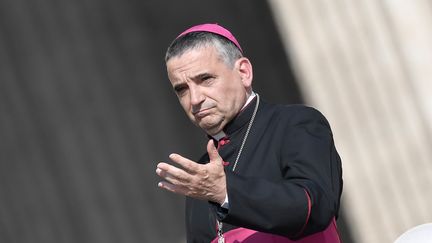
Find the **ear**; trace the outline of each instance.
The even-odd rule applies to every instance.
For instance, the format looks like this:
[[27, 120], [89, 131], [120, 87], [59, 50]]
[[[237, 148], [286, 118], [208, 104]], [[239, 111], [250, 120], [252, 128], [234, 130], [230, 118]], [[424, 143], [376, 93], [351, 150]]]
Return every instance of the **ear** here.
[[253, 78], [253, 74], [252, 65], [248, 58], [244, 57], [242, 57], [236, 61], [235, 65], [240, 76], [244, 87], [248, 89], [251, 87]]

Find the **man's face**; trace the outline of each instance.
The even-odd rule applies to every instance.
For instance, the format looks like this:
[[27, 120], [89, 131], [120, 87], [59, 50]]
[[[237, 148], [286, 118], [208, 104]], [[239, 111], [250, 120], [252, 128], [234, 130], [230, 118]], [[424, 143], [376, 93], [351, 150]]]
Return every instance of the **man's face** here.
[[193, 123], [200, 127], [209, 135], [214, 135], [221, 131], [226, 124], [235, 117], [245, 103], [247, 96], [247, 92], [250, 88], [252, 79], [252, 69], [249, 60], [245, 58], [241, 58], [236, 61], [233, 68], [230, 67], [220, 59], [214, 47], [210, 46], [199, 47], [186, 52], [180, 56], [171, 58], [167, 63], [167, 68], [168, 76], [182, 106], [186, 113]]

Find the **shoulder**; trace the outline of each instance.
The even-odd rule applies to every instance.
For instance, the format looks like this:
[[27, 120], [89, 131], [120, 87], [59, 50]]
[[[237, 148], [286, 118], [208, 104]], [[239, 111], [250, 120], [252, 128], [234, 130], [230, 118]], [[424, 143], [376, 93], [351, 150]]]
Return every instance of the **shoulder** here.
[[281, 104], [272, 104], [264, 102], [263, 106], [263, 110], [267, 110], [273, 117], [279, 120], [292, 125], [298, 125], [316, 122], [322, 123], [324, 125], [329, 127], [328, 121], [322, 113], [317, 109], [313, 107], [301, 104], [291, 104], [287, 105]]

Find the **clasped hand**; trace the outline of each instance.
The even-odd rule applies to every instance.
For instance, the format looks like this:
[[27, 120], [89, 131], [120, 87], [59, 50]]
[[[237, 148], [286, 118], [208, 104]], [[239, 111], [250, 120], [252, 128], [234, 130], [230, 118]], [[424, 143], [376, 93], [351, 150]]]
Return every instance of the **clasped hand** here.
[[224, 202], [226, 194], [226, 178], [223, 165], [223, 161], [214, 145], [213, 141], [209, 140], [207, 147], [210, 161], [206, 164], [200, 164], [184, 157], [178, 154], [170, 154], [169, 158], [179, 166], [177, 167], [161, 161], [157, 166], [156, 173], [166, 181], [158, 182], [158, 186], [172, 192], [199, 199], [215, 202], [221, 204]]

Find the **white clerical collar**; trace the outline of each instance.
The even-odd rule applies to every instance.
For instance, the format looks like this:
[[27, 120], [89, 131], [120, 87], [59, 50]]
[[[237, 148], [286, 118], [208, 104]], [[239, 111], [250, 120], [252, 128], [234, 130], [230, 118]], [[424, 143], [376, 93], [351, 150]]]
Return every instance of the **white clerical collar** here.
[[[222, 129], [220, 132], [212, 136], [216, 141], [218, 141], [227, 135], [225, 133]], [[242, 110], [251, 102], [256, 95], [256, 93], [252, 91], [251, 95], [248, 98], [246, 102], [242, 108], [240, 109]]]
[[217, 141], [218, 141], [227, 135], [225, 133], [223, 130], [218, 133], [212, 136], [214, 140], [215, 139]]
[[245, 104], [242, 108], [241, 110], [243, 110], [253, 99], [256, 95], [257, 94], [252, 91], [251, 95], [249, 96]]

